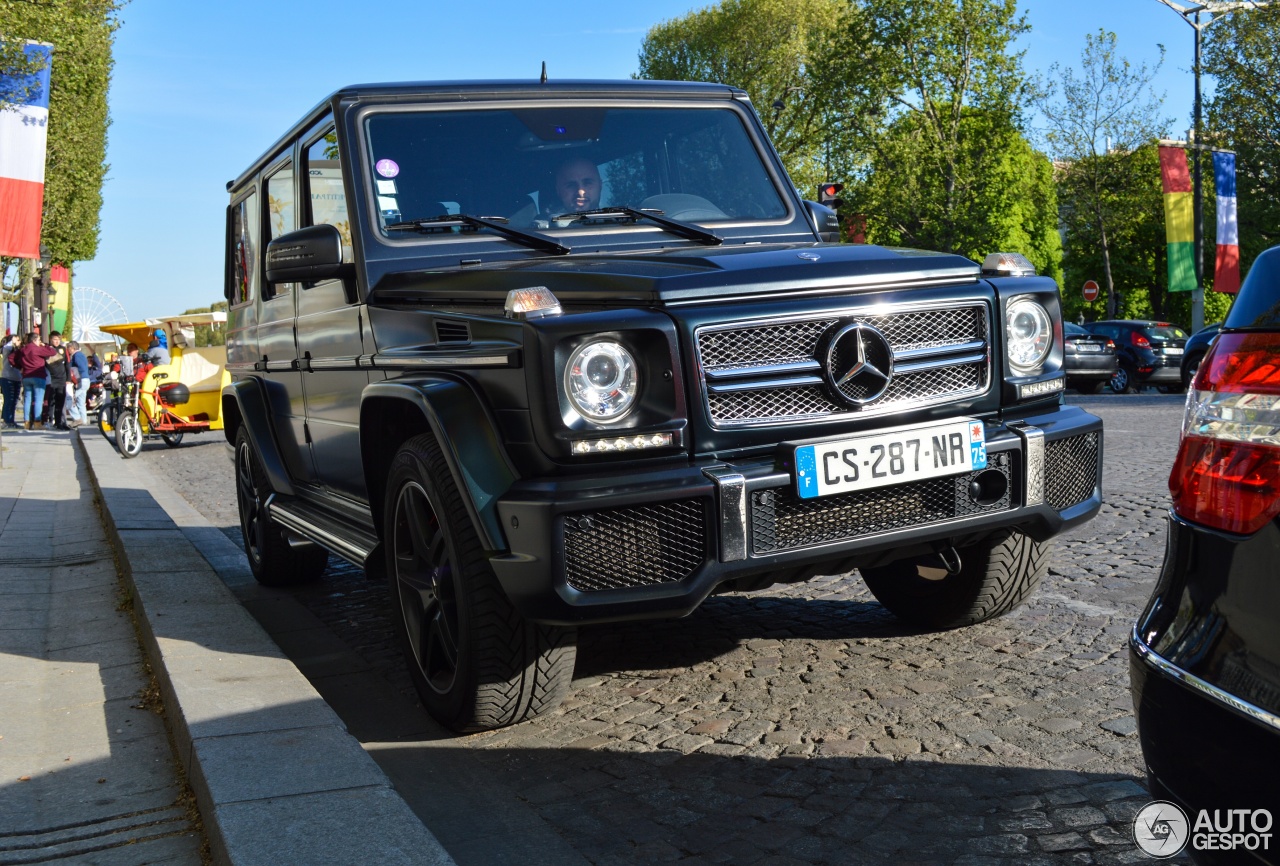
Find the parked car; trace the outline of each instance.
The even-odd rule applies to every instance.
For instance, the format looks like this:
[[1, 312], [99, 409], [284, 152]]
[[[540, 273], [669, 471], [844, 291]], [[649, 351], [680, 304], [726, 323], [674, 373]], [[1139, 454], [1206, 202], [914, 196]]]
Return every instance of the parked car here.
[[[1234, 305], [1192, 382], [1178, 454], [1169, 481], [1172, 503], [1165, 560], [1153, 594], [1130, 637], [1132, 692], [1152, 796], [1181, 806], [1192, 828], [1206, 812], [1230, 835], [1243, 824], [1246, 835], [1280, 817], [1280, 585], [1276, 564], [1280, 559], [1280, 331], [1280, 247], [1273, 247], [1257, 257]], [[1269, 848], [1223, 853], [1205, 847], [1223, 842], [1217, 834], [1199, 846], [1193, 829], [1189, 854], [1199, 862], [1280, 863], [1280, 847], [1272, 836]], [[1231, 809], [1249, 810], [1247, 818], [1231, 819]], [[1270, 810], [1265, 820], [1253, 810]]]
[[838, 243], [834, 212], [800, 199], [743, 90], [694, 82], [524, 82], [369, 85], [340, 90], [321, 102], [229, 184], [226, 267], [230, 385], [222, 394], [246, 552], [255, 578], [268, 585], [317, 579], [330, 552], [386, 578], [405, 660], [425, 708], [446, 727], [468, 731], [507, 725], [555, 709], [571, 683], [578, 624], [686, 616], [714, 591], [748, 590], [858, 569], [880, 602], [903, 619], [939, 629], [979, 622], [1017, 607], [1047, 571], [1050, 538], [1091, 518], [1100, 508], [1102, 421], [1059, 399], [1065, 383], [1058, 286], [1018, 255], [993, 253], [982, 265], [957, 255]]
[[1156, 385], [1161, 392], [1174, 393], [1182, 388], [1180, 367], [1187, 333], [1171, 323], [1146, 320], [1107, 320], [1087, 324], [1086, 328], [1093, 333], [1111, 338], [1117, 346], [1118, 367], [1110, 382], [1111, 389], [1117, 393], [1134, 393], [1143, 385]]
[[1101, 385], [1111, 381], [1118, 367], [1118, 359], [1114, 341], [1110, 338], [1092, 333], [1079, 325], [1064, 322], [1064, 365], [1067, 386], [1085, 394], [1095, 393]]
[[1184, 352], [1181, 364], [1181, 376], [1184, 389], [1189, 385], [1212, 342], [1219, 332], [1222, 323], [1218, 322], [1207, 325], [1189, 337], [1184, 347]]

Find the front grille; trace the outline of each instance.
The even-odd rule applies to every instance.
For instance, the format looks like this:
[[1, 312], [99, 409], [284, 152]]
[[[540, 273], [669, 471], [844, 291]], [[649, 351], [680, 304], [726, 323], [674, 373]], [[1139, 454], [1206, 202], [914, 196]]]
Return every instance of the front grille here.
[[1084, 501], [1092, 495], [1095, 488], [1099, 454], [1099, 435], [1096, 431], [1085, 434], [1046, 442], [1045, 449], [1046, 478], [1045, 483], [1045, 502], [1055, 508], [1060, 510]]
[[979, 472], [919, 481], [906, 484], [811, 499], [800, 499], [791, 487], [755, 491], [751, 496], [752, 551], [757, 555], [836, 542], [860, 536], [932, 524], [944, 520], [1009, 509], [1011, 505], [1012, 459], [1010, 451], [989, 453], [988, 470], [998, 470], [1006, 479], [1005, 493], [1000, 499], [987, 505], [979, 505], [969, 496], [969, 486]]
[[564, 518], [564, 548], [566, 581], [572, 588], [585, 592], [662, 584], [679, 581], [696, 571], [706, 559], [708, 542], [705, 527], [705, 502], [701, 499], [685, 499], [676, 501], [601, 510], [570, 515]]
[[[837, 319], [833, 315], [806, 320], [705, 327], [698, 331], [696, 339], [704, 376], [710, 418], [717, 426], [742, 426], [812, 419], [849, 413], [878, 414], [956, 400], [980, 394], [988, 387], [990, 365], [988, 315], [985, 303], [949, 308], [904, 310], [863, 316], [854, 311]], [[924, 369], [896, 372], [886, 392], [857, 409], [831, 399], [822, 379], [823, 340], [833, 329], [855, 320], [871, 325], [885, 335], [897, 357], [910, 352], [909, 362]], [[959, 347], [981, 343], [982, 349], [965, 349], [961, 354], [971, 359], [964, 363], [954, 363]], [[732, 381], [732, 387], [718, 386]]]

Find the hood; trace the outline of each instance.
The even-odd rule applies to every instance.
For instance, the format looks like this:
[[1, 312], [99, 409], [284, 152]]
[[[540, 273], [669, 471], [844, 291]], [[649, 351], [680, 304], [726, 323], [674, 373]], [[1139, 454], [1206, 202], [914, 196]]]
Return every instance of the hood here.
[[382, 278], [373, 289], [373, 300], [406, 300], [429, 295], [433, 300], [490, 301], [504, 298], [511, 289], [545, 285], [565, 304], [583, 303], [626, 306], [688, 304], [745, 296], [764, 297], [835, 290], [854, 291], [927, 284], [976, 282], [981, 269], [977, 263], [955, 254], [855, 244], [829, 245], [807, 243], [779, 245], [732, 245], [710, 248], [685, 248], [653, 254], [575, 254], [563, 257], [489, 263], [460, 269], [397, 272]]

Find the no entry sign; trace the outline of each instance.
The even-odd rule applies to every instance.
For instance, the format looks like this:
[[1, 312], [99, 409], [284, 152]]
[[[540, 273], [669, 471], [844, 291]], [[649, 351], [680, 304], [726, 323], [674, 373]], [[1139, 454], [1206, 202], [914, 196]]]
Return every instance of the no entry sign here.
[[1083, 285], [1083, 297], [1085, 301], [1090, 302], [1095, 301], [1099, 294], [1099, 287], [1095, 280], [1087, 280]]

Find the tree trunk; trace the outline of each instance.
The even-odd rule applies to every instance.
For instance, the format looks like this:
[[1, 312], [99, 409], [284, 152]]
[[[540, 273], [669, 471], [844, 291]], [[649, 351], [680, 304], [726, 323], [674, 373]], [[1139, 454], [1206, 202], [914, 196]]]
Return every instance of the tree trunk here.
[[1099, 216], [1098, 223], [1104, 270], [1104, 278], [1107, 292], [1106, 313], [1106, 319], [1115, 319], [1117, 314], [1117, 298], [1112, 275], [1108, 239], [1102, 220]]

